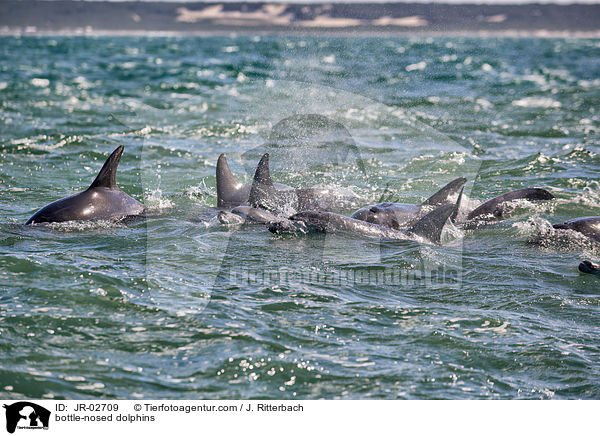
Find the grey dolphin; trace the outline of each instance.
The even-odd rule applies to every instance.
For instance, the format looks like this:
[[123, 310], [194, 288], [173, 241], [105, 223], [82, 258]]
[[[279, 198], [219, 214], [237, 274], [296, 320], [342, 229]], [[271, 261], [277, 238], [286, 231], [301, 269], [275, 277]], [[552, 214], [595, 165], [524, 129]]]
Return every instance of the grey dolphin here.
[[124, 147], [121, 145], [112, 152], [93, 182], [85, 191], [56, 201], [45, 206], [38, 211], [27, 221], [26, 225], [37, 223], [62, 222], [74, 220], [90, 220], [94, 219], [111, 220], [116, 220], [126, 217], [140, 215], [144, 210], [144, 206], [121, 190], [116, 183], [116, 172]]
[[[554, 224], [552, 228], [559, 230], [572, 230], [582, 234], [594, 241], [600, 242], [600, 216], [596, 216], [592, 217], [583, 217], [570, 220], [560, 223]], [[600, 275], [600, 266], [595, 264], [588, 260], [583, 260], [578, 267], [579, 271], [591, 274]]]
[[360, 208], [351, 215], [352, 218], [376, 224], [395, 229], [399, 229], [407, 226], [419, 219], [425, 212], [426, 206], [439, 206], [451, 204], [450, 197], [459, 192], [466, 182], [466, 178], [460, 177], [450, 182], [420, 205], [413, 204], [385, 202]]
[[588, 260], [584, 260], [579, 264], [578, 268], [580, 272], [598, 275], [600, 275], [600, 266], [592, 263], [592, 262]]
[[434, 210], [420, 219], [409, 228], [402, 230], [398, 230], [344, 216], [330, 212], [320, 211], [303, 211], [292, 216], [288, 219], [273, 222], [268, 225], [269, 231], [276, 234], [321, 233], [349, 233], [374, 238], [398, 240], [406, 240], [413, 236], [422, 238], [431, 243], [439, 244], [441, 240], [441, 233], [446, 222], [456, 210], [457, 205], [445, 205]]
[[238, 224], [249, 223], [266, 224], [281, 219], [268, 211], [248, 206], [238, 206], [229, 211], [223, 211], [219, 212], [218, 217], [219, 221], [224, 224]]
[[[466, 182], [465, 178], [458, 178], [449, 183], [422, 204], [418, 205], [399, 203], [381, 203], [363, 207], [352, 214], [353, 218], [397, 229], [411, 223], [422, 214], [423, 206], [447, 204], [450, 196], [456, 193]], [[503, 219], [506, 211], [506, 207], [509, 202], [519, 199], [525, 199], [530, 201], [549, 200], [555, 197], [545, 189], [537, 188], [526, 188], [509, 192], [493, 198], [487, 201], [472, 211], [467, 216], [467, 221], [489, 219], [493, 217], [497, 219]], [[459, 210], [450, 218], [455, 222]]]
[[580, 233], [597, 242], [600, 242], [600, 216], [596, 216], [592, 217], [583, 217], [570, 220], [566, 221], [562, 223], [554, 224], [553, 227], [554, 229], [565, 230], [572, 230]]
[[500, 195], [489, 200], [479, 206], [467, 215], [467, 220], [471, 220], [489, 217], [493, 217], [497, 219], [503, 219], [506, 211], [506, 207], [509, 202], [520, 199], [524, 199], [530, 201], [550, 200], [556, 198], [548, 191], [541, 188], [525, 188], [516, 190]]
[[[248, 204], [251, 189], [251, 185], [245, 185], [239, 182], [230, 170], [225, 154], [221, 154], [218, 159], [216, 169], [217, 203], [217, 207], [221, 208], [225, 208]], [[280, 184], [274, 184], [277, 189], [282, 190], [291, 190], [292, 188], [286, 185]]]
[[265, 153], [262, 157], [257, 167], [250, 191], [249, 200], [250, 205], [254, 207], [271, 211], [276, 213], [293, 211], [296, 212], [312, 210], [320, 210], [329, 211], [343, 208], [346, 202], [350, 203], [356, 200], [358, 196], [342, 196], [330, 189], [324, 188], [302, 188], [283, 190], [278, 187], [272, 180], [269, 168], [269, 153]]

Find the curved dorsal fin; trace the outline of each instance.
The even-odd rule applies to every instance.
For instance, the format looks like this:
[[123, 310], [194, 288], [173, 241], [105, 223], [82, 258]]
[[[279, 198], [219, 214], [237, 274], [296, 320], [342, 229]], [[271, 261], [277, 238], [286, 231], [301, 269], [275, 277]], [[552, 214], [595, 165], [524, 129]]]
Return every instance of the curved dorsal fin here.
[[105, 162], [102, 168], [95, 179], [92, 183], [88, 189], [100, 187], [104, 187], [113, 189], [117, 188], [116, 179], [116, 174], [118, 165], [124, 149], [124, 145], [120, 145], [120, 146], [116, 148]]
[[455, 209], [450, 218], [451, 222], [455, 223], [458, 217], [462, 200], [464, 189], [464, 185], [458, 196], [457, 201], [455, 205]]
[[453, 213], [457, 205], [453, 204], [449, 204], [440, 207], [427, 214], [413, 225], [407, 232], [421, 237], [431, 242], [438, 244], [440, 243], [442, 230], [448, 219]]
[[466, 183], [466, 178], [460, 177], [450, 182], [426, 200], [422, 205], [439, 206], [449, 204], [449, 197], [457, 193], [462, 186]]
[[250, 191], [249, 202], [253, 207], [261, 207], [263, 202], [261, 200], [263, 199], [275, 190], [273, 182], [270, 175], [269, 164], [269, 153], [265, 153], [259, 162], [255, 173]]
[[464, 186], [460, 192], [457, 200], [455, 204], [447, 204], [436, 209], [424, 216], [411, 227], [407, 232], [417, 235], [437, 244], [441, 243], [441, 234], [446, 223], [449, 218], [452, 222], [456, 219], [462, 198], [464, 189]]
[[255, 174], [253, 183], [257, 183], [266, 186], [273, 186], [273, 182], [270, 175], [269, 162], [269, 157], [270, 157], [269, 153], [265, 153], [262, 157], [257, 166]]
[[216, 169], [217, 200], [217, 207], [224, 207], [228, 203], [231, 196], [239, 190], [242, 185], [233, 174], [230, 169], [225, 154], [221, 154], [218, 159]]

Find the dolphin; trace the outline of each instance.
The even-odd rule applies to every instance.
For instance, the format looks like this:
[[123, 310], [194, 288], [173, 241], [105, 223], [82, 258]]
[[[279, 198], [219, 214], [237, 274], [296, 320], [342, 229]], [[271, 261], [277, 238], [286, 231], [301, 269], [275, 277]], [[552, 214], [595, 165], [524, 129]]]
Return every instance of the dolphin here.
[[566, 221], [562, 223], [554, 224], [553, 227], [554, 229], [565, 230], [572, 230], [580, 233], [597, 242], [600, 242], [600, 216], [595, 216], [591, 217], [583, 217], [570, 220]]
[[116, 183], [116, 172], [124, 147], [121, 145], [115, 149], [106, 161], [94, 181], [85, 191], [56, 201], [45, 206], [36, 212], [25, 224], [60, 222], [75, 220], [91, 220], [95, 219], [110, 220], [116, 220], [131, 216], [141, 215], [145, 207], [139, 202], [121, 190]]
[[437, 207], [451, 203], [450, 197], [458, 193], [466, 182], [466, 178], [460, 177], [450, 182], [420, 205], [413, 204], [385, 202], [360, 208], [351, 215], [352, 218], [380, 225], [394, 229], [399, 229], [408, 225], [416, 221], [421, 216], [423, 216], [428, 206], [436, 206]]
[[406, 229], [398, 230], [326, 211], [305, 211], [294, 214], [289, 219], [276, 221], [269, 223], [268, 228], [272, 233], [279, 234], [333, 233], [349, 233], [374, 238], [396, 240], [406, 240], [416, 236], [434, 244], [440, 244], [442, 231], [446, 222], [456, 211], [458, 203], [454, 205], [444, 205], [430, 212]]
[[597, 265], [588, 260], [584, 260], [579, 264], [578, 268], [580, 272], [598, 275], [600, 275], [600, 265]]
[[352, 195], [341, 195], [332, 189], [316, 187], [310, 188], [302, 188], [282, 190], [272, 180], [269, 168], [269, 153], [265, 153], [258, 164], [250, 191], [249, 202], [252, 207], [263, 209], [276, 213], [293, 211], [296, 212], [314, 210], [330, 211], [342, 208], [346, 202], [351, 203], [359, 197]]
[[266, 224], [281, 219], [268, 211], [248, 206], [238, 206], [229, 211], [221, 211], [217, 216], [220, 222], [228, 225], [249, 223]]
[[[580, 233], [596, 242], [600, 242], [600, 216], [595, 216], [591, 217], [585, 217], [577, 218], [560, 223], [553, 224], [553, 228], [559, 230], [571, 230]], [[578, 267], [579, 271], [591, 274], [600, 275], [600, 265], [597, 265], [588, 260], [583, 260]]]
[[546, 190], [541, 188], [525, 188], [508, 192], [493, 198], [485, 202], [472, 211], [467, 216], [467, 220], [484, 219], [482, 218], [493, 217], [497, 219], [503, 219], [505, 216], [507, 204], [514, 200], [523, 199], [530, 201], [550, 200], [555, 198], [553, 194]]
[[[230, 170], [225, 153], [221, 154], [218, 159], [216, 169], [217, 203], [217, 208], [228, 208], [248, 204], [251, 189], [251, 185], [245, 185], [239, 182]], [[292, 188], [286, 185], [275, 183], [276, 188], [283, 191], [288, 190], [292, 190]]]
[[[381, 203], [363, 207], [350, 215], [354, 218], [396, 229], [410, 223], [419, 218], [426, 206], [448, 204], [450, 197], [456, 193], [467, 180], [463, 178], [456, 178], [420, 205], [397, 203]], [[493, 198], [482, 204], [467, 215], [466, 221], [484, 220], [489, 218], [502, 219], [506, 212], [506, 207], [509, 202], [519, 199], [525, 199], [530, 201], [541, 200], [549, 200], [555, 197], [545, 189], [537, 188], [526, 188], [509, 192]], [[451, 216], [452, 222], [457, 220], [458, 210]]]

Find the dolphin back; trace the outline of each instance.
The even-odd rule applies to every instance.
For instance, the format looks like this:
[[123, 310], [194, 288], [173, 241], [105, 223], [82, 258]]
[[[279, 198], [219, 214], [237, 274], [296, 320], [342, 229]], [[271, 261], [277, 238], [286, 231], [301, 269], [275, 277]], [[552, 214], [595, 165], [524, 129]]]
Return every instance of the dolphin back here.
[[36, 223], [59, 222], [69, 221], [78, 218], [72, 218], [79, 215], [81, 208], [79, 204], [79, 198], [82, 193], [80, 193], [72, 196], [60, 199], [45, 206], [40, 209], [32, 216], [29, 219], [24, 225], [28, 225]]
[[595, 241], [600, 242], [600, 216], [596, 216], [592, 217], [583, 217], [574, 219], [553, 225], [553, 229], [564, 230], [572, 230], [580, 233], [586, 236]]
[[116, 172], [124, 148], [122, 145], [113, 151], [92, 183], [85, 191], [65, 198], [60, 199], [45, 206], [36, 212], [25, 224], [60, 222], [79, 220], [105, 219], [110, 220], [119, 219], [129, 216], [140, 215], [144, 210], [143, 205], [118, 188], [116, 181]]
[[45, 206], [35, 213], [25, 224], [61, 222], [70, 221], [101, 220], [117, 220], [123, 218], [142, 214], [144, 210], [144, 206], [139, 202], [121, 190], [117, 189], [96, 188], [79, 193], [56, 201]]
[[471, 220], [482, 216], [491, 215], [497, 218], [501, 218], [503, 214], [503, 207], [505, 204], [515, 200], [522, 199], [533, 201], [550, 200], [556, 197], [547, 190], [540, 188], [525, 188], [512, 191], [493, 198], [485, 202], [468, 214], [467, 220]]

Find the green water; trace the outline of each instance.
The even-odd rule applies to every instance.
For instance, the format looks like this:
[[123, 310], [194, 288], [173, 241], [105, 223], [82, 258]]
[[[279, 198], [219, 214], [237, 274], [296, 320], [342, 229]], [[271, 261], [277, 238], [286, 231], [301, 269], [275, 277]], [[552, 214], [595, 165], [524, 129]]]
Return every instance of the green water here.
[[[407, 38], [242, 36], [236, 37], [1, 37], [0, 56], [0, 396], [8, 398], [168, 398], [172, 399], [305, 398], [469, 399], [474, 398], [600, 398], [600, 278], [579, 273], [576, 265], [585, 258], [600, 260], [598, 246], [575, 234], [554, 232], [550, 224], [579, 216], [600, 215], [599, 155], [600, 41], [591, 39]], [[475, 230], [448, 225], [441, 247], [410, 241], [396, 243], [345, 236], [274, 237], [262, 226], [226, 228], [216, 221], [215, 163], [219, 154], [226, 151], [235, 174], [247, 183], [262, 152], [270, 151], [274, 179], [296, 186], [326, 185], [340, 192], [353, 191], [364, 205], [387, 199], [418, 203], [454, 177], [467, 176], [466, 205], [472, 206], [508, 190], [531, 186], [549, 188], [558, 199], [547, 203], [520, 203], [509, 220]], [[29, 228], [22, 225], [40, 206], [88, 187], [109, 153], [121, 143], [126, 146], [117, 177], [120, 187], [145, 204], [152, 216], [132, 223], [69, 223]], [[342, 124], [357, 146], [339, 160], [337, 147], [304, 150], [268, 143], [273, 130], [282, 119], [316, 113]]]

